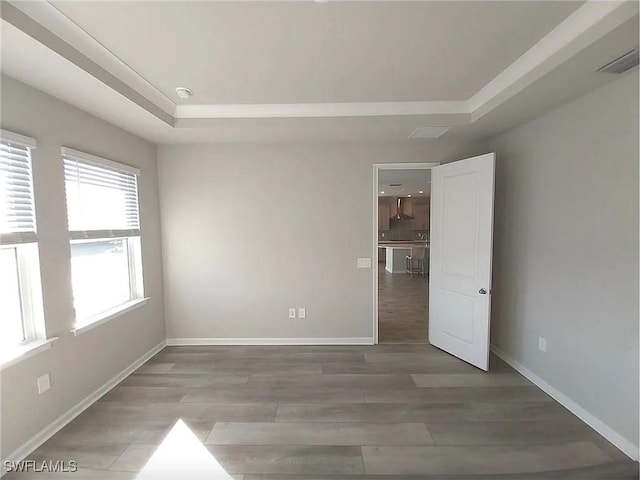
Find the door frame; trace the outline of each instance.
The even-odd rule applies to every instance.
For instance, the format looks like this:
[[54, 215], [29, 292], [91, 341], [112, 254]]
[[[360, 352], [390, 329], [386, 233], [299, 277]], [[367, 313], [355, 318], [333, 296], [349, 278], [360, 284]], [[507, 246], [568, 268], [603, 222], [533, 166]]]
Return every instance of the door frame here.
[[[379, 163], [373, 164], [373, 236], [373, 253], [372, 257], [373, 269], [373, 319], [372, 323], [373, 333], [372, 337], [374, 345], [379, 343], [378, 314], [378, 214], [378, 179], [380, 170], [428, 170], [441, 164], [438, 162], [431, 162], [427, 163]], [[425, 332], [425, 344], [427, 341], [427, 332]]]

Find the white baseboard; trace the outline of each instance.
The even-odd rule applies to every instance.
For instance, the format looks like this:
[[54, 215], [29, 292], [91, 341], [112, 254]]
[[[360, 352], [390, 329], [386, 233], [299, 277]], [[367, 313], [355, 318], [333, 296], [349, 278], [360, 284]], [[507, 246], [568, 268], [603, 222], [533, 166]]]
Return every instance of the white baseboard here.
[[[34, 436], [13, 452], [6, 458], [1, 461], [3, 466], [6, 461], [13, 462], [17, 462], [21, 461], [74, 419], [147, 361], [166, 346], [166, 341], [163, 340], [132, 363], [123, 370], [85, 398]], [[5, 473], [3, 468], [1, 473]]]
[[496, 355], [562, 405], [599, 433], [633, 460], [637, 462], [640, 454], [639, 447], [632, 442], [621, 435], [601, 420], [592, 414], [565, 395], [549, 384], [540, 377], [514, 359], [509, 355], [492, 344], [491, 349]]
[[180, 346], [197, 345], [208, 346], [221, 345], [265, 345], [280, 345], [284, 346], [303, 345], [373, 345], [374, 341], [373, 337], [357, 337], [335, 338], [329, 338], [167, 338], [167, 346]]

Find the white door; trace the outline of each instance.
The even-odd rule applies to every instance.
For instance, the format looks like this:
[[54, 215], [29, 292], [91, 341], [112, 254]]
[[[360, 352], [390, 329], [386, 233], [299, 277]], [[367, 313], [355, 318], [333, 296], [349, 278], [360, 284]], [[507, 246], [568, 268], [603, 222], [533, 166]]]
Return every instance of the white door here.
[[495, 152], [432, 168], [431, 202], [429, 305], [429, 343], [484, 370], [488, 370], [489, 359], [492, 249]]

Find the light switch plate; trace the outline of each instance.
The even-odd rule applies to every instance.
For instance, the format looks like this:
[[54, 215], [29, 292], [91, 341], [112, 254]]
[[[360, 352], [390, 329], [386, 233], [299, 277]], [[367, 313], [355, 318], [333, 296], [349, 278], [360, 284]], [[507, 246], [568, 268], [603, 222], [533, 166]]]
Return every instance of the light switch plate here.
[[51, 385], [50, 379], [50, 375], [47, 373], [37, 378], [37, 381], [38, 393], [41, 394], [45, 392], [50, 389]]
[[294, 308], [289, 308], [289, 318], [291, 319], [295, 319], [296, 317], [296, 309]]
[[298, 308], [298, 318], [302, 319], [306, 318], [306, 310], [303, 306], [302, 308]]
[[372, 264], [371, 262], [371, 258], [358, 258], [357, 261], [357, 268], [371, 268]]

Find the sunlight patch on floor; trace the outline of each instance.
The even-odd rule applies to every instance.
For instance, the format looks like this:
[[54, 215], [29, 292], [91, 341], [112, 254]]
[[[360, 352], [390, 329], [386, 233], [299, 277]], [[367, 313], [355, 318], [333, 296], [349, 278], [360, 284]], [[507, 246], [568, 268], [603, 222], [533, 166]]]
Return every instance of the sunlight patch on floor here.
[[216, 459], [182, 420], [178, 420], [137, 476], [135, 480], [186, 479], [184, 480], [201, 479], [231, 480], [232, 478], [223, 468]]

